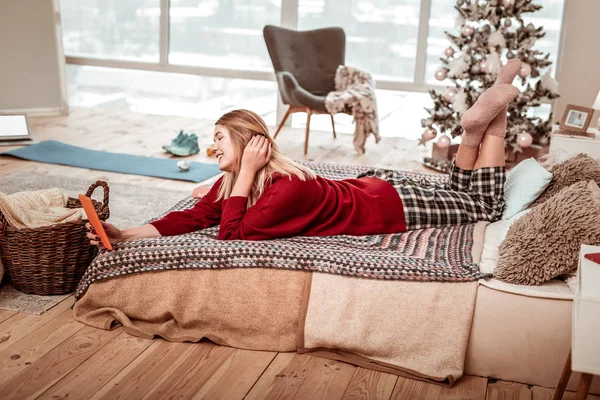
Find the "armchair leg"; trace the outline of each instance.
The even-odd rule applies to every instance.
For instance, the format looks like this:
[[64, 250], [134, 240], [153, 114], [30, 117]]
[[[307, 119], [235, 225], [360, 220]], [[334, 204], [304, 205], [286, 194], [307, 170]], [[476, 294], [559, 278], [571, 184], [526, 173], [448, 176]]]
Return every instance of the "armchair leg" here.
[[333, 114], [330, 114], [332, 126], [333, 131], [333, 135], [334, 139], [336, 139], [336, 135], [335, 126], [334, 118]]
[[307, 111], [307, 116], [306, 131], [305, 138], [304, 155], [307, 155], [308, 147], [309, 132], [310, 126], [311, 117], [312, 113], [312, 109], [311, 108], [307, 108], [306, 113]]
[[286, 112], [277, 129], [273, 137], [273, 139], [275, 139], [284, 125], [292, 110], [292, 106], [289, 106]]

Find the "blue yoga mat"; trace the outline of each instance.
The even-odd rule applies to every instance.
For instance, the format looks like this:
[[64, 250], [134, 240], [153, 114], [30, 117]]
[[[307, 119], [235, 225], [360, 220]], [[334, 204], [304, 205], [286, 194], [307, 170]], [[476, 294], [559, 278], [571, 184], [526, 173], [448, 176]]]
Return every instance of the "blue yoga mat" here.
[[196, 182], [201, 182], [221, 172], [216, 164], [192, 162], [190, 170], [186, 172], [180, 170], [177, 166], [177, 160], [172, 159], [148, 157], [92, 150], [69, 145], [56, 141], [44, 141], [37, 144], [5, 152], [0, 154], [33, 161], [107, 171], [122, 173]]

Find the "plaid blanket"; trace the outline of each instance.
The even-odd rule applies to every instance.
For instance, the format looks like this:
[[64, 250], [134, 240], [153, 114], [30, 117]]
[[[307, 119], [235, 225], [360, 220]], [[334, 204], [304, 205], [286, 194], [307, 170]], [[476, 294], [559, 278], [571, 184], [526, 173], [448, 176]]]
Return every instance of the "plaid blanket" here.
[[[395, 234], [356, 236], [296, 237], [264, 241], [217, 241], [218, 226], [184, 235], [136, 240], [115, 245], [115, 251], [101, 251], [91, 264], [81, 280], [75, 294], [76, 298], [80, 298], [91, 284], [97, 281], [118, 276], [153, 271], [183, 269], [250, 268], [274, 268], [320, 272], [375, 279], [454, 282], [475, 281], [491, 274], [482, 274], [472, 260], [471, 253], [474, 224], [424, 229]], [[364, 166], [351, 166], [317, 163], [307, 163], [317, 174], [330, 179], [342, 179], [354, 177], [371, 169]], [[404, 173], [414, 179], [426, 179], [440, 184], [448, 177], [444, 175], [435, 175], [413, 172]], [[170, 210], [183, 210], [192, 206], [198, 200], [190, 197], [181, 201]]]

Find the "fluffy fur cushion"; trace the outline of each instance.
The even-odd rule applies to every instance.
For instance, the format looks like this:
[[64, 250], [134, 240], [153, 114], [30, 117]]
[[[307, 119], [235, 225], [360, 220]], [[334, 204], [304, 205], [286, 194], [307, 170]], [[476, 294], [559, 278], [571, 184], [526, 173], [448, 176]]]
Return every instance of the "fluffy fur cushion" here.
[[495, 278], [514, 284], [539, 285], [553, 278], [570, 271], [577, 267], [580, 244], [600, 245], [600, 189], [594, 181], [587, 182], [581, 181], [564, 189], [516, 221], [511, 227], [505, 239], [499, 247], [499, 260], [494, 270]]
[[563, 189], [577, 182], [593, 180], [597, 183], [600, 183], [600, 162], [591, 157], [582, 153], [568, 159], [562, 163], [556, 164], [549, 169], [552, 174], [552, 180], [546, 189], [530, 207], [534, 207], [541, 204]]

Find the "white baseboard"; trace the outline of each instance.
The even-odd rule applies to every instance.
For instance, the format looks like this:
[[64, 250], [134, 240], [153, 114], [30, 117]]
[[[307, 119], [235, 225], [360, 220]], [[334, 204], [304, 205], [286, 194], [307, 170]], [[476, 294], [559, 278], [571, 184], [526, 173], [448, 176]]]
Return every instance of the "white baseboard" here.
[[0, 109], [0, 114], [24, 114], [28, 116], [54, 116], [67, 115], [69, 112], [68, 108], [54, 107], [56, 108], [37, 108], [15, 109]]

